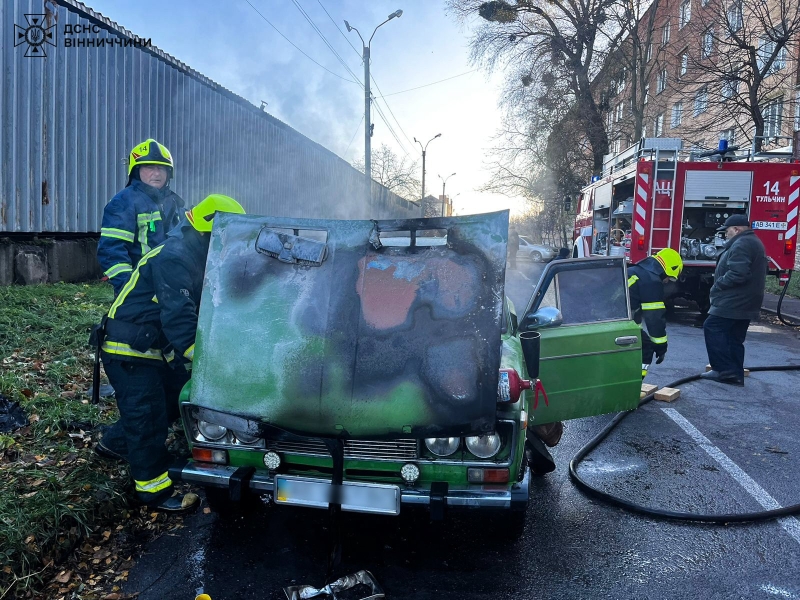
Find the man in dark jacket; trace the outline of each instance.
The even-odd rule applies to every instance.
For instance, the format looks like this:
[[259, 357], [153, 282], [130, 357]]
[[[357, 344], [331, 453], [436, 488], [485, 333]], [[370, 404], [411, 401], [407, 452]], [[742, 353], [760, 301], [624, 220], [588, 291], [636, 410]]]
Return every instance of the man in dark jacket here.
[[233, 198], [216, 194], [208, 197], [188, 212], [164, 243], [145, 254], [112, 305], [103, 324], [101, 354], [106, 373], [115, 390], [120, 419], [107, 430], [94, 450], [104, 458], [127, 460], [134, 480], [137, 499], [156, 510], [179, 512], [190, 509], [196, 502], [196, 496], [173, 496], [173, 485], [168, 473], [171, 461], [165, 445], [169, 424], [178, 417], [178, 400], [181, 389], [189, 378], [188, 369], [193, 359], [197, 320], [213, 217], [216, 212], [245, 213]]
[[704, 334], [711, 369], [700, 377], [739, 386], [744, 386], [744, 342], [750, 322], [758, 318], [763, 299], [767, 265], [765, 249], [761, 241], [750, 227], [749, 219], [744, 215], [731, 215], [719, 230], [726, 232], [727, 241], [719, 258], [715, 272], [715, 282], [710, 291], [710, 307], [709, 316], [704, 323]]
[[114, 288], [115, 295], [119, 294], [141, 258], [156, 246], [164, 242], [167, 232], [173, 228], [181, 218], [184, 201], [170, 189], [169, 183], [174, 174], [172, 157], [166, 147], [151, 138], [131, 150], [128, 167], [128, 185], [112, 198], [104, 210], [101, 233], [98, 249], [98, 260], [105, 275]]

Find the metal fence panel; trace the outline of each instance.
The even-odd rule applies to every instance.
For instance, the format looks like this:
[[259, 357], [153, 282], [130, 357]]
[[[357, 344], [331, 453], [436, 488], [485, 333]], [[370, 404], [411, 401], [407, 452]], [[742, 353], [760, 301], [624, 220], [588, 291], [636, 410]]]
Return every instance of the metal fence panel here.
[[[263, 215], [327, 218], [397, 218], [421, 216], [420, 208], [373, 182], [370, 203], [364, 201], [363, 175], [338, 156], [157, 48], [138, 48], [133, 46], [65, 47], [65, 37], [104, 42], [135, 39], [135, 35], [75, 0], [60, 0], [56, 11], [47, 15], [46, 25], [56, 25], [56, 46], [42, 45], [47, 58], [25, 57], [26, 44], [15, 47], [14, 25], [27, 26], [26, 15], [42, 14], [53, 9], [53, 3], [40, 0], [5, 0], [0, 3], [0, 183], [0, 232], [25, 233], [99, 233], [104, 205], [127, 183], [127, 155], [132, 147], [150, 136], [167, 145], [177, 163], [172, 188], [192, 206], [210, 193], [224, 193], [238, 199], [249, 212]], [[65, 36], [66, 26], [97, 26], [97, 33]]]

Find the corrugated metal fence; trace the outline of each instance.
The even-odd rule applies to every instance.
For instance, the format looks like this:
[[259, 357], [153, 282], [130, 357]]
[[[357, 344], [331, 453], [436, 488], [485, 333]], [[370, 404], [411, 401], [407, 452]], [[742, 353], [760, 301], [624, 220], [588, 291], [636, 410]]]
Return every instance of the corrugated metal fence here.
[[[126, 184], [126, 159], [131, 147], [151, 136], [168, 146], [176, 162], [176, 176], [172, 186], [191, 206], [211, 192], [223, 193], [238, 199], [249, 212], [281, 216], [310, 216], [322, 218], [392, 218], [420, 216], [420, 206], [402, 199], [373, 181], [370, 205], [364, 201], [363, 175], [336, 155], [155, 47], [143, 48], [122, 45], [135, 35], [74, 0], [11, 0], [0, 3], [0, 114], [2, 118], [0, 137], [0, 232], [99, 232], [104, 204]], [[30, 27], [32, 15], [43, 15], [43, 29], [53, 26], [55, 46], [44, 44], [37, 51], [46, 53], [46, 58], [24, 56], [30, 47], [20, 34]], [[81, 34], [65, 35], [68, 26], [72, 34], [78, 24]], [[80, 40], [93, 46], [75, 47]], [[72, 38], [72, 47], [65, 46], [66, 38]]]

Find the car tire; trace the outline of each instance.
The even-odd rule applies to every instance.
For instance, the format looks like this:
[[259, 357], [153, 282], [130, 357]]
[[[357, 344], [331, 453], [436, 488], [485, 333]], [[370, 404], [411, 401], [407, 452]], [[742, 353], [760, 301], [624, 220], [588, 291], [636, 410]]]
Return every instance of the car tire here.
[[529, 256], [532, 261], [535, 262], [542, 262], [542, 255], [540, 252], [536, 251], [532, 251]]

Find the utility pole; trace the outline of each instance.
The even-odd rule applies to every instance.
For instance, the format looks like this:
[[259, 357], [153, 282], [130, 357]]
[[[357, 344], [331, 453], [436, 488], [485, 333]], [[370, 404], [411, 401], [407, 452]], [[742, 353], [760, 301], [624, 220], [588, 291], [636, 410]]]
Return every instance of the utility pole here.
[[350, 25], [347, 20], [344, 20], [348, 32], [355, 31], [361, 40], [363, 49], [362, 56], [364, 64], [364, 87], [365, 93], [364, 97], [365, 145], [365, 193], [367, 202], [371, 202], [371, 138], [372, 134], [371, 115], [370, 69], [370, 49], [371, 41], [375, 34], [378, 28], [394, 18], [399, 17], [403, 14], [403, 10], [398, 10], [389, 15], [385, 21], [376, 26], [367, 43], [365, 43], [358, 30]]
[[424, 204], [425, 192], [426, 163], [426, 152], [428, 144], [435, 139], [440, 137], [442, 133], [438, 133], [432, 138], [423, 146], [422, 143], [417, 140], [416, 137], [413, 138], [415, 142], [419, 144], [422, 150], [422, 195], [421, 199]]
[[443, 179], [439, 174], [438, 177], [442, 180], [443, 186], [442, 191], [441, 212], [441, 216], [444, 217], [445, 199], [445, 189], [446, 183], [448, 179], [456, 174], [455, 172]]

